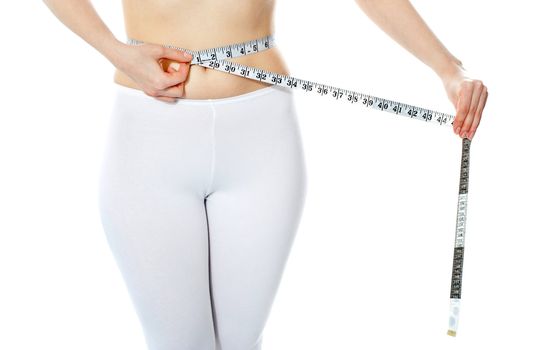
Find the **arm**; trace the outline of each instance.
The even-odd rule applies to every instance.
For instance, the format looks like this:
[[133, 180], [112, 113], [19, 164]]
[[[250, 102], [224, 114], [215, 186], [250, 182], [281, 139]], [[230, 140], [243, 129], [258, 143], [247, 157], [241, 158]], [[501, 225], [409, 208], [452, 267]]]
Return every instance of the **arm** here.
[[462, 62], [450, 53], [429, 28], [408, 0], [355, 0], [358, 5], [367, 16], [381, 29], [399, 44], [432, 69], [442, 81], [449, 97], [457, 111], [453, 126], [453, 131], [462, 137], [472, 138], [479, 124], [487, 96], [487, 89], [480, 80], [469, 78], [467, 72], [463, 67]]
[[118, 67], [121, 65], [119, 52], [124, 48], [125, 44], [116, 39], [113, 34], [101, 19], [89, 1], [82, 1], [44, 0], [43, 1], [57, 18], [72, 31], [83, 39], [107, 58], [114, 66]]
[[101, 19], [89, 0], [74, 0], [70, 1], [60, 0], [42, 0], [62, 23], [103, 55], [117, 68], [124, 72], [141, 85], [149, 95], [165, 101], [173, 101], [175, 97], [183, 96], [183, 83], [187, 75], [188, 65], [179, 64], [179, 71], [167, 73], [161, 69], [158, 60], [164, 57], [181, 62], [188, 62], [192, 60], [190, 55], [185, 56], [181, 51], [156, 45], [147, 44], [140, 47], [133, 47], [117, 40], [113, 34]]

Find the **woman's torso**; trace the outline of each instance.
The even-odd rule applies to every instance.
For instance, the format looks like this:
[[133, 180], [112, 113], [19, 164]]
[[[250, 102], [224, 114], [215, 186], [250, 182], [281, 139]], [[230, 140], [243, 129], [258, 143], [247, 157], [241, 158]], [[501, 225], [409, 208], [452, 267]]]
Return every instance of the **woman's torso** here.
[[[128, 37], [147, 42], [196, 50], [211, 48], [257, 39], [274, 33], [273, 13], [275, 0], [123, 0], [123, 8], [126, 31]], [[265, 83], [203, 67], [199, 65], [190, 65], [188, 75], [185, 82], [185, 99], [199, 99], [220, 98], [234, 96], [269, 86]], [[263, 51], [227, 60], [286, 75], [290, 73], [289, 72], [276, 44], [275, 46]], [[140, 89], [134, 81], [121, 71], [117, 69], [114, 76], [114, 82], [133, 88]]]

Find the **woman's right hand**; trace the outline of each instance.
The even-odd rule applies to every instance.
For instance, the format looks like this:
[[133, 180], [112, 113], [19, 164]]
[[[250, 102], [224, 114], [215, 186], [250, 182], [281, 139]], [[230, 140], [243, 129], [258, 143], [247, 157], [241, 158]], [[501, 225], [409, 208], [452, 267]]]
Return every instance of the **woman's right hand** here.
[[190, 63], [192, 59], [191, 55], [183, 51], [159, 45], [147, 43], [143, 43], [139, 45], [131, 45], [125, 44], [120, 51], [118, 55], [118, 64], [114, 65], [135, 81], [146, 94], [160, 100], [168, 102], [175, 102], [177, 98], [185, 96], [184, 86], [189, 71]]

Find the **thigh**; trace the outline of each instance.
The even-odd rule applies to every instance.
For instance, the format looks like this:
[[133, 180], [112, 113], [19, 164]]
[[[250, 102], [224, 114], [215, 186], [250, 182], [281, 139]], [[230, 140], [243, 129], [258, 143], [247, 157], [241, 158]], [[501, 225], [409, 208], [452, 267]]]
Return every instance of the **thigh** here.
[[[306, 171], [302, 144], [298, 128], [296, 115], [288, 95], [278, 91], [235, 106], [217, 106], [216, 151], [216, 161], [213, 191], [207, 199], [210, 246], [210, 265], [217, 341], [221, 344], [223, 350], [260, 349], [263, 330], [279, 285], [302, 214], [306, 192]], [[274, 106], [271, 112], [262, 106]]]
[[284, 270], [301, 216], [303, 203], [301, 189], [297, 187], [264, 187], [255, 186], [236, 191], [216, 191], [207, 199], [207, 208], [209, 220], [211, 282], [216, 332], [219, 343], [223, 345], [222, 349], [248, 349], [259, 350], [255, 345], [259, 342]]
[[132, 200], [121, 197], [115, 201], [106, 200], [108, 195], [105, 188], [101, 188], [103, 198], [100, 202], [100, 213], [107, 241], [124, 280], [142, 326], [149, 348], [158, 350], [199, 349], [212, 350], [214, 336], [209, 285], [207, 229], [203, 203], [197, 198], [184, 196], [171, 199], [143, 192], [140, 196], [134, 195]]
[[[196, 152], [195, 157], [188, 157], [187, 145], [182, 144], [179, 128], [187, 126], [170, 114], [151, 105], [141, 98], [128, 106], [121, 100], [115, 106], [100, 175], [98, 204], [102, 223], [108, 244], [118, 266], [142, 326], [149, 349], [158, 350], [198, 349], [214, 350], [214, 335], [209, 285], [207, 221], [203, 198], [200, 194], [205, 190], [205, 182], [196, 179], [206, 177], [206, 168]], [[203, 147], [200, 143], [196, 149], [202, 153]], [[162, 106], [162, 102], [154, 100], [157, 106]], [[189, 127], [198, 127], [193, 122]], [[149, 113], [140, 113], [148, 109]], [[160, 118], [160, 123], [153, 118]]]

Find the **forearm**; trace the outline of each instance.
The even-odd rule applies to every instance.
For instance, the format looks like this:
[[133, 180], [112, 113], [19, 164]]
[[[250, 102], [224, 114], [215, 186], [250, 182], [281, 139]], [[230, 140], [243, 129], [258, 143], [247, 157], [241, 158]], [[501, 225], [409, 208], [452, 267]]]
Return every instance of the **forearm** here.
[[355, 0], [364, 13], [381, 29], [399, 44], [432, 69], [441, 79], [456, 72], [462, 68], [462, 63], [450, 53], [430, 29], [408, 0]]
[[42, 0], [52, 12], [63, 24], [105, 56], [111, 63], [117, 67], [120, 65], [119, 52], [125, 44], [116, 39], [113, 34], [99, 16], [89, 0], [74, 0], [70, 1], [64, 0]]

